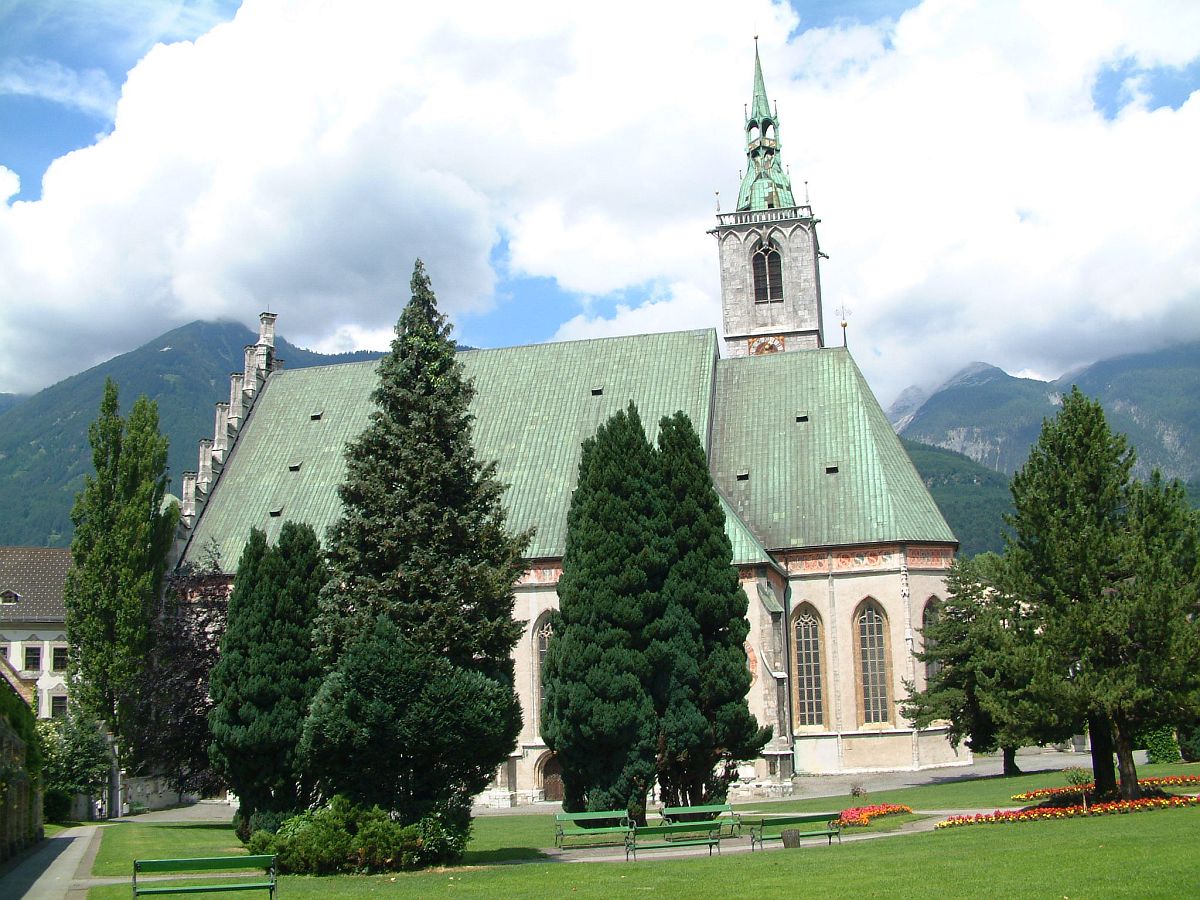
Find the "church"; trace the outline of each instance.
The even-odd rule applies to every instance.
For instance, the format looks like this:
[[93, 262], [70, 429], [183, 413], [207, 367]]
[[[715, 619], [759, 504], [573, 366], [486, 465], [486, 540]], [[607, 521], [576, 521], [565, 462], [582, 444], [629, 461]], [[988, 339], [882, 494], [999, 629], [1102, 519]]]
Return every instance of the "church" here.
[[[474, 439], [480, 460], [496, 460], [512, 530], [536, 529], [515, 594], [515, 615], [526, 627], [513, 655], [524, 722], [516, 747], [496, 777], [496, 789], [516, 802], [561, 798], [560, 768], [539, 733], [541, 671], [565, 545], [567, 515], [583, 443], [608, 418], [634, 400], [654, 441], [659, 418], [683, 410], [705, 442], [712, 475], [723, 502], [734, 562], [749, 600], [746, 658], [752, 677], [749, 708], [775, 735], [747, 776], [764, 788], [790, 786], [792, 775], [914, 769], [967, 763], [970, 755], [949, 745], [944, 728], [916, 729], [900, 713], [906, 682], [924, 686], [925, 669], [915, 658], [924, 622], [937, 613], [957, 543], [846, 347], [827, 346], [822, 308], [818, 222], [807, 202], [798, 204], [780, 157], [779, 124], [768, 99], [756, 51], [752, 101], [745, 126], [747, 165], [735, 211], [718, 214], [713, 234], [720, 262], [723, 334], [711, 329], [464, 351], [458, 355], [474, 387]], [[246, 348], [244, 371], [232, 375], [229, 399], [216, 404], [214, 436], [200, 441], [198, 471], [184, 473], [178, 552], [182, 560], [197, 562], [215, 544], [230, 576], [253, 526], [275, 539], [284, 520], [307, 522], [322, 536], [339, 515], [337, 489], [345, 470], [344, 447], [368, 424], [377, 363], [366, 362], [288, 371], [274, 355], [275, 314], [261, 314], [259, 342]]]

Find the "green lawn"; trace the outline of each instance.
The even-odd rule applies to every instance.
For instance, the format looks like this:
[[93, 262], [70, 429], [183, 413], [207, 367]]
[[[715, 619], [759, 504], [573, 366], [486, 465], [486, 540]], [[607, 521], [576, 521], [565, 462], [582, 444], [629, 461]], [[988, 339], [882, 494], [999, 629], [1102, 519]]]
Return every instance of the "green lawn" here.
[[242, 854], [246, 852], [230, 825], [214, 823], [138, 823], [128, 822], [105, 826], [100, 848], [92, 870], [93, 875], [130, 875], [133, 860], [151, 858], [182, 858]]
[[[1200, 809], [1181, 809], [1081, 820], [1048, 821], [1015, 825], [978, 826], [856, 843], [683, 860], [648, 860], [635, 863], [549, 863], [458, 868], [425, 873], [331, 878], [282, 877], [281, 898], [435, 897], [540, 898], [567, 895], [584, 898], [608, 898], [632, 893], [666, 897], [720, 898], [805, 893], [897, 898], [966, 897], [1175, 897], [1193, 894], [1200, 883], [1200, 861], [1195, 852], [1194, 837], [1200, 830]], [[93, 889], [90, 900], [115, 900], [129, 896], [127, 884]], [[109, 829], [105, 840], [125, 828], [148, 827], [129, 825]]]
[[[1067, 782], [1061, 772], [1046, 772], [1010, 777], [1000, 776], [957, 780], [953, 769], [947, 769], [944, 777], [948, 781], [911, 788], [874, 792], [863, 798], [841, 797], [807, 798], [737, 804], [737, 808], [745, 814], [750, 810], [769, 812], [795, 811], [799, 812], [833, 810], [884, 803], [893, 803], [928, 810], [959, 809], [990, 809], [1022, 805], [1011, 799], [1011, 795], [1039, 788], [1065, 786]], [[1139, 778], [1184, 774], [1200, 775], [1200, 763], [1166, 765], [1146, 765], [1138, 767]], [[802, 779], [798, 789], [803, 796], [805, 783]]]

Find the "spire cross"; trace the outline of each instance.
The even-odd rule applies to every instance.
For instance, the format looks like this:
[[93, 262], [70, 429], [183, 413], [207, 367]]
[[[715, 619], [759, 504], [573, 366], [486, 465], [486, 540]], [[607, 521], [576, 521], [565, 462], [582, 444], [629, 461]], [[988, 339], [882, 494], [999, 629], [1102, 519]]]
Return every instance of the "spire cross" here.
[[840, 325], [843, 331], [843, 347], [846, 348], [848, 346], [847, 339], [848, 318], [852, 315], [852, 311], [843, 303], [836, 311], [840, 319]]

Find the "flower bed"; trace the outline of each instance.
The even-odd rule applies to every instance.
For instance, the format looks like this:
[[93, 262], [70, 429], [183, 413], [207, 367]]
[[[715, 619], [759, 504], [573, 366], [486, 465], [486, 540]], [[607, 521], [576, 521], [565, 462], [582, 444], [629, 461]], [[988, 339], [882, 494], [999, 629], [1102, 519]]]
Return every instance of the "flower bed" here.
[[843, 810], [839, 822], [840, 827], [864, 827], [869, 825], [871, 820], [890, 815], [906, 813], [912, 813], [912, 809], [907, 806], [892, 804], [880, 804], [872, 806], [853, 808]]
[[936, 824], [936, 829], [969, 825], [1011, 823], [1052, 819], [1079, 818], [1083, 817], [1138, 812], [1169, 808], [1195, 807], [1200, 806], [1200, 797], [1181, 796], [1165, 798], [1145, 798], [1133, 801], [1117, 801], [1093, 804], [1085, 809], [1082, 805], [1063, 807], [1037, 808], [1015, 811], [998, 811], [968, 816], [953, 816]]
[[[1078, 793], [1082, 791], [1091, 791], [1095, 788], [1093, 782], [1078, 786], [1067, 786], [1051, 788], [1045, 788], [1012, 795], [1012, 800], [1019, 802], [1027, 802], [1044, 799], [1061, 794]], [[1200, 776], [1192, 775], [1179, 775], [1139, 779], [1138, 783], [1141, 788], [1160, 788], [1176, 786], [1200, 786]]]

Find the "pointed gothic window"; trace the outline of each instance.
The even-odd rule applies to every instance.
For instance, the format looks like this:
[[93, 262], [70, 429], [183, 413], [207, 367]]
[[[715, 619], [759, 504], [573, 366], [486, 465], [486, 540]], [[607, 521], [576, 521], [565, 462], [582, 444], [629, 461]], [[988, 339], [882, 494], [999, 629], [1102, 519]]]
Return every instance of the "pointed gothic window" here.
[[755, 303], [779, 302], [783, 300], [781, 257], [777, 249], [769, 243], [762, 243], [755, 251], [752, 258]]
[[889, 723], [891, 718], [889, 700], [886, 628], [887, 622], [882, 610], [873, 599], [868, 598], [860, 607], [855, 619], [857, 647], [858, 678], [861, 702], [860, 717], [864, 725]]
[[[936, 647], [936, 641], [930, 638], [927, 630], [938, 621], [941, 609], [941, 601], [934, 595], [926, 603], [923, 613], [922, 629], [924, 646], [924, 650], [928, 652]], [[941, 662], [937, 660], [930, 660], [925, 663], [926, 683], [937, 674], [941, 667]]]
[[552, 625], [548, 614], [544, 614], [536, 624], [533, 632], [534, 640], [534, 690], [532, 719], [537, 723], [537, 729], [540, 734], [541, 718], [541, 706], [543, 695], [544, 666], [550, 640], [553, 633]]
[[794, 711], [797, 729], [824, 726], [823, 682], [821, 624], [814, 608], [808, 604], [803, 604], [798, 610], [794, 620], [794, 644], [795, 698]]

